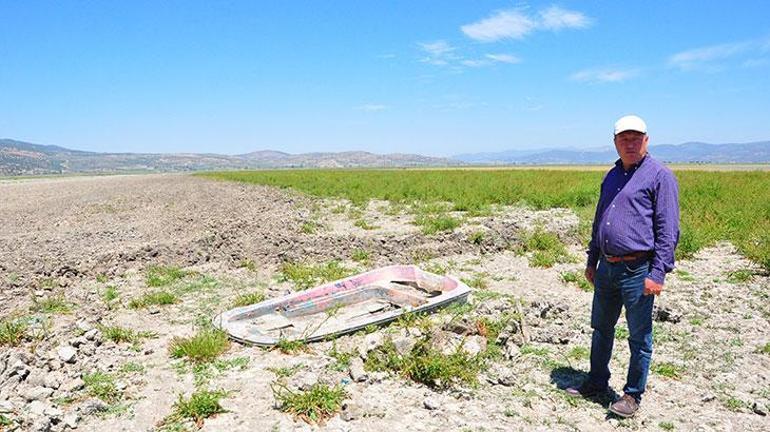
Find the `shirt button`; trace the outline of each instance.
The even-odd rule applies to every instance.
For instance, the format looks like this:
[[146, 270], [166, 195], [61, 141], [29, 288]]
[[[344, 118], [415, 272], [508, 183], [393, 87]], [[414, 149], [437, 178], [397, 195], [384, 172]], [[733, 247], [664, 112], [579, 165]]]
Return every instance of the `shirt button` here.
[[612, 205], [612, 208], [615, 208], [615, 205]]
[[627, 176], [627, 173], [624, 173], [624, 176]]
[[608, 243], [608, 240], [605, 240], [605, 243]]
[[610, 222], [607, 222], [606, 225], [610, 225]]
[[620, 188], [617, 188], [617, 191], [620, 191]]

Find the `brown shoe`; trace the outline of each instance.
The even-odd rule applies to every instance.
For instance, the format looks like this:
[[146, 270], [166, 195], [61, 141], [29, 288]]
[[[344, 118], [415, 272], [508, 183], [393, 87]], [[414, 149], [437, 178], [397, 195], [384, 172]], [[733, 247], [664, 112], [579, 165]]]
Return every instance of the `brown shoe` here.
[[639, 410], [640, 406], [634, 397], [628, 394], [624, 394], [621, 398], [616, 401], [609, 407], [609, 411], [621, 417], [626, 418], [632, 417]]
[[608, 391], [608, 386], [599, 386], [590, 382], [591, 381], [585, 380], [580, 386], [576, 387], [569, 387], [565, 389], [567, 395], [575, 397], [592, 398], [605, 393]]

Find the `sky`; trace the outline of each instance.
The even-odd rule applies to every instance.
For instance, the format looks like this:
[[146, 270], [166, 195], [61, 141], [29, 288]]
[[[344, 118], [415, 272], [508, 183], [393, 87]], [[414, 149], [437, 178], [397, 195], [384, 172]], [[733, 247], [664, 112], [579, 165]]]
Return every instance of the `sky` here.
[[0, 137], [97, 152], [182, 152], [238, 154], [267, 149], [293, 153], [360, 150], [378, 153], [416, 153], [435, 156], [554, 147], [589, 148], [611, 146], [613, 122], [622, 115], [636, 113], [647, 121], [651, 145], [700, 141], [718, 143], [770, 140], [770, 1], [590, 1], [544, 2], [431, 0], [237, 1], [20, 1], [0, 0]]

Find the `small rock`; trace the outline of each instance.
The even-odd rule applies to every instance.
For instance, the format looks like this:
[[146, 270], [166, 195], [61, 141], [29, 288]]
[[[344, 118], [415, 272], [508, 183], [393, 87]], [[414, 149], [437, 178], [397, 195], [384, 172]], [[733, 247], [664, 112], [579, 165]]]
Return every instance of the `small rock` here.
[[60, 387], [60, 390], [66, 392], [73, 392], [79, 390], [83, 388], [85, 384], [81, 378], [76, 378], [63, 383]]
[[476, 335], [474, 336], [470, 336], [465, 339], [463, 343], [462, 348], [465, 352], [471, 355], [476, 355], [485, 350], [487, 346], [487, 341], [485, 337]]
[[341, 418], [345, 421], [351, 421], [362, 417], [361, 407], [357, 404], [352, 401], [344, 401], [342, 405]]
[[58, 419], [59, 418], [63, 415], [63, 411], [60, 409], [56, 407], [48, 406], [44, 411], [44, 415], [54, 418]]
[[416, 343], [416, 341], [414, 338], [404, 335], [396, 335], [392, 340], [395, 347], [397, 353], [402, 356], [408, 354], [412, 349]]
[[75, 358], [77, 351], [73, 347], [69, 346], [61, 346], [57, 348], [57, 353], [60, 360], [66, 363], [75, 363]]
[[312, 372], [305, 372], [298, 375], [295, 381], [297, 387], [301, 390], [305, 391], [317, 384], [319, 379], [318, 375]]
[[52, 395], [54, 391], [53, 389], [40, 386], [38, 387], [28, 387], [21, 391], [20, 393], [23, 398], [28, 401], [40, 401], [46, 399]]
[[100, 333], [98, 329], [89, 329], [84, 335], [84, 337], [89, 341], [93, 341], [97, 339], [100, 335]]
[[109, 406], [104, 402], [98, 399], [89, 399], [81, 404], [78, 409], [81, 414], [86, 415], [91, 415], [99, 412], [103, 412], [108, 410]]
[[520, 353], [520, 347], [514, 343], [509, 343], [505, 345], [505, 357], [508, 359], [514, 359], [519, 357]]
[[86, 356], [90, 356], [94, 355], [96, 351], [96, 347], [94, 345], [88, 344], [90, 345], [85, 345], [81, 347], [80, 352], [82, 355]]
[[682, 314], [674, 310], [668, 306], [658, 306], [657, 304], [653, 306], [653, 310], [652, 314], [655, 321], [677, 323], [682, 320]]
[[48, 405], [38, 400], [33, 400], [27, 407], [27, 411], [33, 414], [38, 416], [42, 416], [47, 409], [49, 409]]
[[364, 369], [364, 362], [359, 358], [352, 358], [350, 364], [349, 371], [351, 378], [356, 382], [362, 382], [367, 380], [368, 376]]
[[763, 406], [760, 402], [755, 401], [752, 406], [752, 411], [756, 414], [760, 415], [761, 416], [767, 416], [768, 412], [767, 407]]
[[77, 329], [83, 332], [84, 333], [88, 333], [88, 332], [93, 330], [94, 329], [92, 325], [86, 321], [84, 320], [79, 320], [76, 324]]
[[70, 345], [76, 348], [87, 343], [89, 341], [84, 336], [80, 336], [75, 338], [74, 338], [69, 341], [69, 345]]
[[0, 401], [0, 413], [10, 413], [14, 412], [15, 407], [12, 401], [8, 400], [3, 400], [5, 401]]
[[365, 336], [363, 341], [361, 345], [359, 345], [358, 350], [359, 353], [362, 358], [366, 358], [368, 352], [378, 347], [384, 343], [383, 336], [379, 333], [372, 333]]
[[46, 375], [44, 379], [44, 386], [48, 388], [54, 389], [58, 389], [61, 385], [64, 380], [64, 375], [60, 372], [51, 372]]
[[50, 432], [52, 424], [51, 423], [51, 419], [46, 417], [40, 417], [34, 421], [29, 430], [31, 432]]
[[706, 394], [702, 396], [701, 401], [705, 403], [708, 402], [713, 401], [716, 397], [714, 394], [710, 393], [706, 393]]
[[160, 313], [160, 309], [156, 307], [153, 307], [149, 309], [148, 312], [150, 315], [155, 315]]
[[376, 371], [369, 374], [369, 378], [370, 382], [374, 383], [378, 383], [384, 381], [388, 376], [388, 372], [382, 371]]
[[62, 420], [63, 424], [71, 429], [76, 429], [79, 419], [79, 415], [78, 417], [77, 413], [72, 412], [65, 415], [64, 415]]
[[432, 397], [428, 397], [424, 399], [423, 404], [424, 407], [429, 410], [434, 410], [439, 409], [441, 405], [438, 400]]

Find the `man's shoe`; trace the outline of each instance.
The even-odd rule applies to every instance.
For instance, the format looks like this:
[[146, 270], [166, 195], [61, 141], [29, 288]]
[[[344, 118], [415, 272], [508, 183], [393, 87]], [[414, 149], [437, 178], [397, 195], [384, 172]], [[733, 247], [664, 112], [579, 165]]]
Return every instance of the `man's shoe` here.
[[569, 387], [564, 390], [570, 396], [577, 397], [592, 398], [599, 395], [606, 393], [608, 390], [608, 386], [599, 386], [587, 380], [577, 387]]
[[609, 411], [621, 417], [626, 418], [632, 417], [639, 410], [640, 406], [634, 397], [628, 394], [624, 394], [622, 397], [615, 402], [609, 407]]

